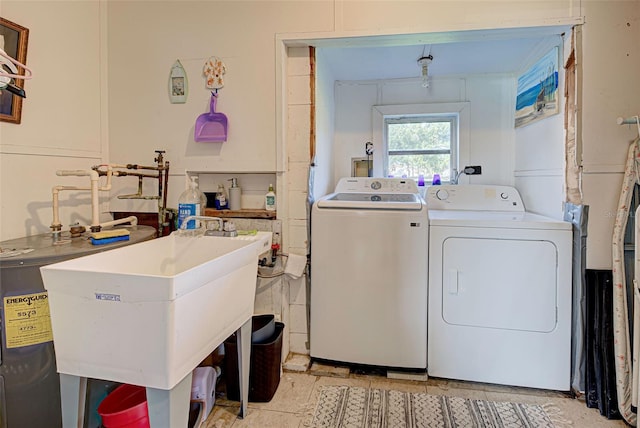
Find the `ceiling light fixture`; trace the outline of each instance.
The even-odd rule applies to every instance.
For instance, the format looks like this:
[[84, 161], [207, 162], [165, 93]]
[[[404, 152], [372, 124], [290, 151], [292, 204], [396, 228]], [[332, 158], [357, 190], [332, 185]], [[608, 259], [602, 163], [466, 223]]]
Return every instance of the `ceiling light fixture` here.
[[429, 83], [428, 68], [433, 59], [433, 56], [429, 54], [430, 55], [420, 57], [417, 61], [419, 66], [421, 67], [422, 83], [422, 87], [427, 88], [429, 87]]

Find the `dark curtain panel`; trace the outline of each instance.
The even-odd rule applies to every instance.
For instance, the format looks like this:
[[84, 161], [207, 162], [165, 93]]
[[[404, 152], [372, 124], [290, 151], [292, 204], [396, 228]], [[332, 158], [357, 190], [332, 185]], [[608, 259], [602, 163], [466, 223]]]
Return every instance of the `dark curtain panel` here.
[[621, 419], [618, 407], [616, 385], [613, 337], [613, 285], [612, 272], [608, 270], [587, 270], [586, 271], [586, 322], [585, 331], [586, 357], [585, 390], [587, 407], [598, 408], [601, 414], [609, 419]]

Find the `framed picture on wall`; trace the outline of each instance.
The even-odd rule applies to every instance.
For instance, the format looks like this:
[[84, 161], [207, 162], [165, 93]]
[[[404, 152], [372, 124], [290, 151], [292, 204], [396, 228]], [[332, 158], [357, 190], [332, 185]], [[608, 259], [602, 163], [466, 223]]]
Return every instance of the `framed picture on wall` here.
[[518, 77], [515, 119], [515, 128], [524, 126], [558, 113], [559, 111], [558, 92], [558, 73], [559, 51], [558, 47], [554, 47], [534, 64]]
[[[0, 17], [0, 47], [11, 57], [15, 59], [22, 64], [26, 64], [28, 36], [29, 30], [26, 28]], [[17, 96], [6, 90], [0, 91], [0, 121], [19, 124], [21, 122], [22, 102], [22, 97]], [[24, 88], [24, 79], [14, 79], [13, 83], [20, 88]], [[24, 74], [24, 70], [19, 69], [19, 74]], [[4, 71], [9, 71], [5, 67]]]

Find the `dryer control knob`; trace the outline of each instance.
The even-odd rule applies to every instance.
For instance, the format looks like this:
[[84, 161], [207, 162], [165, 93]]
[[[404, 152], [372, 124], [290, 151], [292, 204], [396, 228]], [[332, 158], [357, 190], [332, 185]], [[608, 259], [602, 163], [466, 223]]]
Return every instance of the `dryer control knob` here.
[[448, 199], [449, 195], [449, 193], [448, 191], [443, 189], [440, 189], [436, 191], [436, 195], [437, 199], [441, 200], [445, 200]]
[[500, 194], [501, 199], [505, 200], [509, 198], [509, 194], [504, 192]]

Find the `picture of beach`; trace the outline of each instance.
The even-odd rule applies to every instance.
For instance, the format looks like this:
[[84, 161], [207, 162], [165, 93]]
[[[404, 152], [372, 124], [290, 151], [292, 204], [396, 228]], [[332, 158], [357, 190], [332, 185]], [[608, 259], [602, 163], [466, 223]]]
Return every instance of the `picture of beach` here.
[[558, 113], [559, 112], [557, 95], [558, 89], [558, 47], [554, 47], [523, 74], [518, 79], [515, 119], [515, 127], [518, 128]]

